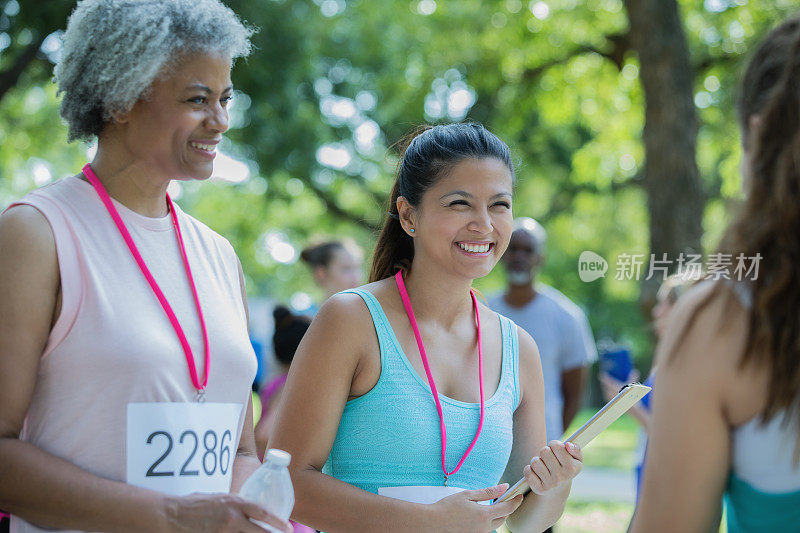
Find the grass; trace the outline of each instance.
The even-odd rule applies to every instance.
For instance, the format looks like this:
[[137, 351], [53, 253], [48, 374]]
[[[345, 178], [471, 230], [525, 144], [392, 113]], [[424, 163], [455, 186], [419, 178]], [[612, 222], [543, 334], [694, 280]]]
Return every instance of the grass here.
[[565, 511], [555, 528], [557, 533], [624, 533], [627, 529], [633, 513], [633, 504], [604, 502], [575, 502], [568, 500]]

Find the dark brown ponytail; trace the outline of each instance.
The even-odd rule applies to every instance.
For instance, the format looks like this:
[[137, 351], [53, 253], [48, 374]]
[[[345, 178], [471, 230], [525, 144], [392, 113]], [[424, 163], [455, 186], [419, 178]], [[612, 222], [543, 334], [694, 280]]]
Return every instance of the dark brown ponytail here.
[[369, 283], [393, 276], [398, 269], [408, 270], [414, 255], [414, 247], [412, 239], [401, 226], [396, 207], [397, 198], [401, 195], [399, 191], [399, 182], [396, 181], [392, 190], [387, 208], [386, 220], [380, 233], [375, 248], [369, 278]]

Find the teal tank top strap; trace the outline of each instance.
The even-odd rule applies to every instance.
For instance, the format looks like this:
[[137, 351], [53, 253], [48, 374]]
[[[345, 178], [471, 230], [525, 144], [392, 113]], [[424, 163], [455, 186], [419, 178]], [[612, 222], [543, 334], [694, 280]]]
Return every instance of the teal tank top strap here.
[[393, 333], [389, 322], [376, 297], [367, 290], [359, 288], [346, 289], [337, 294], [355, 294], [361, 297], [365, 303], [371, 316], [379, 343], [381, 366], [385, 368], [387, 350], [389, 350], [393, 344]]
[[365, 289], [359, 288], [346, 289], [336, 294], [346, 294], [350, 293], [359, 295], [364, 301], [375, 323], [381, 320], [385, 320], [386, 318], [375, 296]]

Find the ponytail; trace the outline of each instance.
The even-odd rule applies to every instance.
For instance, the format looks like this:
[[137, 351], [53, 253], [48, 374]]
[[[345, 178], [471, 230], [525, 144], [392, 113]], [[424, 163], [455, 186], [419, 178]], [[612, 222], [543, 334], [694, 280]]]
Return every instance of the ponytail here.
[[399, 182], [396, 182], [391, 193], [385, 222], [376, 243], [372, 264], [369, 276], [369, 282], [375, 282], [392, 276], [399, 270], [407, 271], [410, 267], [414, 256], [414, 247], [412, 239], [405, 231], [400, 223], [396, 205], [399, 195]]

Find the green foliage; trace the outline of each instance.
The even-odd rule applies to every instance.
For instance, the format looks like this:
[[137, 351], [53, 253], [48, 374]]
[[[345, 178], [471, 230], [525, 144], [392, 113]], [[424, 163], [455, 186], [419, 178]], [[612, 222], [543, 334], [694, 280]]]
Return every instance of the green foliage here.
[[66, 129], [59, 117], [54, 85], [50, 83], [39, 84], [30, 82], [31, 75], [26, 72], [19, 86], [5, 96], [0, 104], [0, 207], [4, 207], [37, 186], [45, 184], [54, 178], [60, 178], [80, 170], [86, 159], [86, 146], [66, 145]]
[[[628, 21], [621, 0], [465, 1], [403, 0], [231, 0], [228, 5], [259, 28], [255, 54], [235, 67], [234, 125], [222, 150], [248, 164], [251, 178], [243, 183], [184, 183], [181, 200], [183, 207], [231, 240], [242, 259], [251, 294], [285, 300], [299, 291], [315, 294], [308, 270], [294, 262], [280, 263], [270, 252], [270, 243], [288, 242], [298, 251], [307, 241], [324, 236], [353, 236], [368, 252], [383, 218], [397, 153], [396, 144], [419, 124], [468, 119], [482, 121], [509, 144], [519, 160], [515, 214], [537, 217], [549, 231], [549, 256], [542, 278], [587, 308], [595, 333], [632, 343], [637, 358], [650, 358], [651, 338], [637, 303], [638, 283], [614, 280], [614, 261], [620, 253], [649, 253], [648, 210], [639, 179], [644, 156], [640, 140], [645, 97], [639, 84], [637, 60], [626, 40]], [[739, 143], [733, 107], [736, 81], [747, 49], [769, 28], [798, 7], [787, 0], [681, 0], [681, 8], [695, 72], [696, 104], [699, 110], [698, 159], [707, 198], [704, 247], [713, 249], [727, 219], [727, 208], [739, 190]], [[0, 102], [0, 207], [47, 180], [42, 165], [56, 178], [77, 172], [86, 158], [86, 146], [65, 144], [66, 132], [59, 119], [48, 54], [42, 53]], [[0, 69], [7, 69], [22, 48], [25, 27], [40, 31], [42, 11], [65, 21], [62, 1], [24, 4], [17, 14], [0, 16], [0, 45], [7, 34], [11, 43], [0, 55]], [[611, 268], [604, 279], [586, 284], [577, 277], [577, 258], [583, 250], [593, 250], [608, 260]], [[476, 284], [487, 294], [502, 289], [503, 277], [500, 269]], [[0, 1], [1, 9], [6, 9], [15, 0]]]

